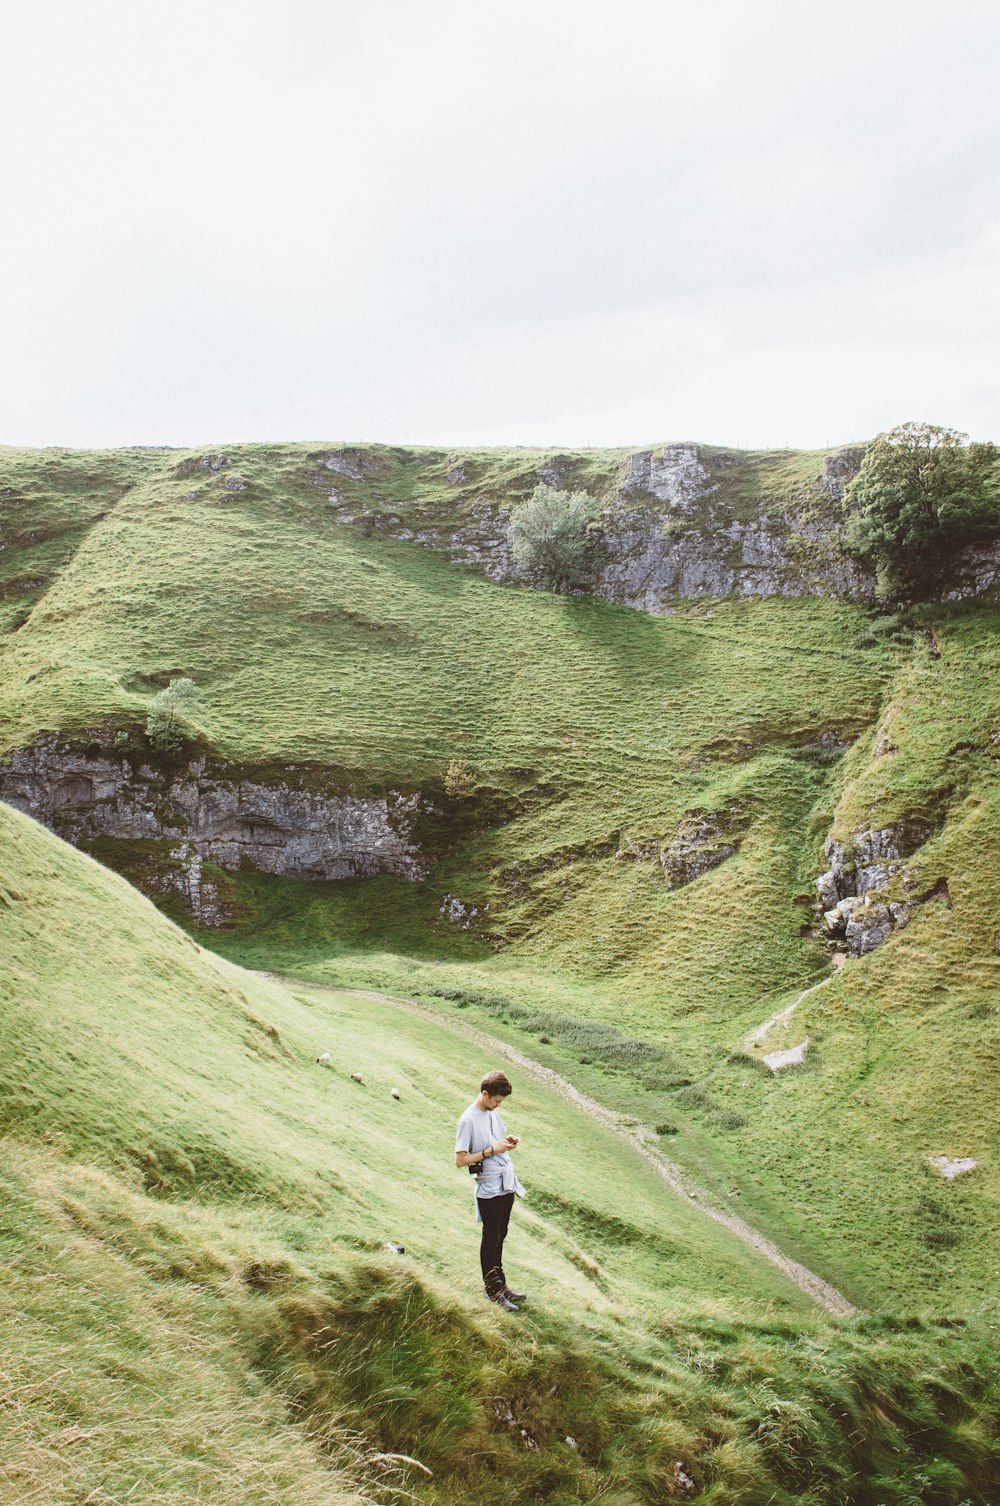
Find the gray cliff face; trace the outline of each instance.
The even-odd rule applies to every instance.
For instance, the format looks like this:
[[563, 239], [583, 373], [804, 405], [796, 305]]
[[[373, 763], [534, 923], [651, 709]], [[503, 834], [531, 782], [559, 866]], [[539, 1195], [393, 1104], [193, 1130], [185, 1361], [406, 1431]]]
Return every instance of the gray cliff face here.
[[712, 485], [710, 473], [701, 460], [697, 446], [689, 444], [675, 444], [653, 451], [638, 451], [628, 457], [619, 493], [624, 500], [644, 493], [665, 504], [672, 510], [681, 510], [719, 488]]
[[[726, 523], [711, 533], [693, 529], [674, 534], [669, 531], [669, 521], [648, 511], [619, 512], [607, 519], [605, 532], [609, 558], [600, 574], [599, 592], [610, 599], [657, 614], [666, 611], [674, 599], [733, 596], [743, 598], [823, 594], [867, 599], [874, 583], [849, 559], [803, 562], [794, 549], [788, 532], [768, 521]], [[799, 525], [799, 539], [823, 545], [828, 541], [822, 530], [811, 524]]]
[[842, 501], [847, 486], [859, 470], [864, 456], [864, 446], [843, 448], [835, 453], [825, 456], [820, 475], [820, 484], [830, 497], [839, 502]]
[[[671, 445], [655, 451], [636, 452], [627, 460], [619, 492], [619, 505], [609, 510], [604, 523], [608, 558], [601, 575], [600, 594], [653, 613], [665, 612], [673, 599], [732, 596], [743, 598], [824, 594], [865, 598], [871, 594], [874, 582], [840, 551], [836, 530], [821, 507], [801, 516], [760, 516], [752, 520], [737, 520], [719, 499], [720, 483], [714, 483], [696, 445]], [[839, 502], [847, 482], [856, 472], [862, 452], [851, 450], [827, 457], [816, 491]]]
[[878, 829], [859, 829], [846, 845], [829, 838], [824, 849], [830, 868], [815, 881], [828, 934], [844, 941], [852, 954], [860, 956], [874, 949], [895, 930], [902, 929], [912, 916], [914, 907], [932, 897], [951, 900], [944, 880], [929, 893], [916, 894], [906, 864], [931, 834], [931, 828], [918, 824], [901, 823]]
[[953, 584], [946, 596], [946, 600], [959, 600], [973, 598], [1000, 585], [1000, 544], [994, 543], [968, 545], [957, 554], [953, 568]]
[[[386, 483], [393, 461], [352, 446], [312, 452], [306, 481], [318, 491], [336, 522], [376, 529], [380, 534], [425, 545], [497, 583], [538, 585], [540, 581], [514, 562], [510, 542], [510, 509], [534, 479], [569, 491], [591, 488], [602, 513], [596, 539], [600, 564], [590, 590], [606, 599], [658, 615], [688, 599], [826, 596], [873, 606], [877, 599], [875, 575], [845, 550], [843, 499], [864, 458], [865, 446], [847, 446], [823, 456], [812, 476], [791, 464], [787, 474], [759, 462], [760, 458], [688, 443], [676, 443], [625, 454], [616, 475], [608, 469], [596, 483], [580, 467], [580, 455], [553, 453], [517, 480], [509, 503], [495, 491], [477, 489], [475, 462], [454, 456], [441, 458], [441, 478], [457, 491], [453, 506], [442, 507], [432, 497], [425, 508], [418, 491], [414, 505], [393, 509]], [[950, 559], [945, 599], [968, 599], [1000, 585], [1000, 544], [968, 546]], [[221, 466], [230, 457], [210, 456], [184, 464]], [[232, 477], [229, 486], [245, 485], [241, 478]]]
[[[743, 598], [821, 594], [867, 600], [874, 595], [874, 579], [843, 553], [839, 509], [844, 488], [859, 466], [863, 450], [851, 448], [827, 457], [810, 493], [781, 510], [749, 519], [736, 517], [697, 445], [677, 444], [631, 453], [624, 461], [613, 492], [601, 499], [601, 566], [594, 591], [607, 599], [654, 613], [666, 612], [676, 600], [731, 596]], [[397, 538], [424, 544], [446, 553], [453, 563], [476, 569], [497, 583], [536, 583], [512, 558], [509, 533], [510, 507], [483, 498], [470, 500], [459, 521], [438, 517], [421, 526], [387, 509], [376, 513], [379, 530]], [[314, 456], [320, 466], [310, 477], [340, 521], [349, 525], [368, 520], [366, 506], [347, 501], [329, 483], [329, 473], [359, 477], [356, 458], [347, 452]], [[572, 457], [555, 455], [534, 469], [539, 481], [573, 489]], [[465, 467], [453, 464], [446, 472], [450, 484], [466, 483]]]
[[60, 746], [54, 736], [35, 746], [16, 752], [0, 772], [0, 797], [80, 847], [100, 837], [161, 844], [177, 870], [175, 887], [187, 900], [194, 915], [208, 924], [219, 923], [216, 898], [200, 877], [205, 861], [231, 872], [245, 867], [309, 881], [390, 874], [418, 880], [425, 871], [410, 830], [422, 804], [421, 796], [392, 794], [374, 799], [297, 788], [290, 782], [267, 784], [210, 770], [202, 758], [166, 779], [150, 766], [133, 767], [127, 760]]
[[[843, 497], [863, 460], [864, 446], [849, 446], [825, 456], [814, 478], [787, 481], [787, 493], [750, 503], [741, 488], [755, 485], [753, 466], [693, 444], [673, 444], [627, 454], [615, 479], [595, 497], [601, 508], [598, 553], [601, 560], [592, 590], [606, 599], [656, 614], [668, 612], [680, 601], [727, 597], [742, 599], [820, 595], [871, 604], [876, 601], [876, 576], [844, 549]], [[478, 493], [465, 462], [447, 462], [447, 484], [464, 489], [463, 504], [453, 512], [397, 512], [383, 504], [378, 473], [357, 450], [315, 453], [309, 478], [340, 523], [375, 525], [381, 533], [433, 547], [456, 564], [474, 569], [497, 583], [539, 584], [514, 562], [510, 542], [510, 507], [493, 495]], [[966, 546], [949, 563], [948, 598], [965, 599], [1000, 585], [1000, 544]], [[574, 456], [555, 453], [533, 469], [533, 477], [558, 488], [579, 489]], [[375, 487], [370, 497], [330, 480], [334, 477]]]

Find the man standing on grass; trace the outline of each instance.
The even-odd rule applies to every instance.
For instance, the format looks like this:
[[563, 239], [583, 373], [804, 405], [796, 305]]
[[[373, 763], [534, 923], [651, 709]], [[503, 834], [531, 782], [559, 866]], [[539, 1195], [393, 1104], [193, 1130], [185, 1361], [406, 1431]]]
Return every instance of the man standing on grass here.
[[527, 1294], [514, 1292], [508, 1287], [503, 1268], [502, 1251], [515, 1196], [524, 1196], [525, 1192], [516, 1175], [510, 1155], [519, 1142], [519, 1137], [508, 1135], [497, 1110], [512, 1091], [512, 1085], [504, 1073], [492, 1070], [482, 1078], [480, 1096], [465, 1110], [458, 1123], [456, 1141], [456, 1166], [471, 1168], [476, 1180], [475, 1197], [478, 1222], [482, 1224], [480, 1256], [486, 1296], [508, 1312], [516, 1312]]

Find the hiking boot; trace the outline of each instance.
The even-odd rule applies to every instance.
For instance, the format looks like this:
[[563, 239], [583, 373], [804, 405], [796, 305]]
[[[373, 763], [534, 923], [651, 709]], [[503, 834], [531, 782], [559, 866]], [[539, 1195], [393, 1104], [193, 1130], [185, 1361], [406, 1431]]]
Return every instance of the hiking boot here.
[[527, 1298], [527, 1293], [519, 1293], [511, 1290], [508, 1286], [503, 1287], [503, 1294], [509, 1302], [519, 1303], [524, 1302]]
[[492, 1293], [485, 1289], [485, 1294], [490, 1301], [500, 1306], [503, 1310], [511, 1313], [515, 1313], [519, 1311], [518, 1307], [508, 1296], [503, 1290]]

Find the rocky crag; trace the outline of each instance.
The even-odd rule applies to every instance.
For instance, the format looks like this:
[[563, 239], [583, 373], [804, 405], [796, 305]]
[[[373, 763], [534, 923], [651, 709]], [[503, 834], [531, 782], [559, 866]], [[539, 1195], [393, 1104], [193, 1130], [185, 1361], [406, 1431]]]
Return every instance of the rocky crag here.
[[[308, 478], [341, 524], [366, 528], [445, 552], [453, 563], [475, 569], [498, 583], [534, 584], [532, 576], [513, 561], [509, 532], [510, 509], [540, 481], [565, 489], [588, 489], [600, 505], [599, 559], [593, 592], [614, 602], [660, 615], [686, 600], [726, 597], [753, 598], [823, 595], [869, 603], [875, 599], [875, 575], [844, 549], [842, 504], [845, 488], [859, 469], [865, 447], [852, 445], [816, 458], [816, 471], [801, 468], [785, 478], [767, 471], [758, 457], [684, 443], [623, 453], [604, 472], [588, 473], [579, 456], [555, 454], [511, 479], [509, 496], [498, 495], [494, 483], [484, 484], [473, 461], [443, 460], [441, 480], [454, 497], [449, 506], [429, 505], [416, 485], [410, 506], [391, 502], [391, 467], [383, 456], [356, 448], [314, 452]], [[955, 554], [945, 594], [955, 598], [974, 596], [1000, 583], [1000, 548], [979, 546]]]
[[695, 810], [687, 813], [674, 832], [663, 839], [633, 838], [622, 831], [615, 861], [658, 861], [666, 888], [673, 890], [687, 885], [719, 865], [737, 851], [749, 821], [748, 815], [735, 803], [726, 808], [716, 811]]
[[0, 773], [0, 797], [84, 850], [105, 838], [143, 845], [153, 860], [144, 888], [176, 891], [197, 922], [213, 927], [224, 923], [227, 914], [216, 885], [204, 872], [206, 864], [230, 873], [244, 868], [306, 880], [339, 879], [391, 874], [414, 880], [424, 876], [425, 865], [412, 828], [425, 803], [420, 795], [393, 792], [371, 799], [314, 789], [295, 782], [294, 770], [285, 779], [267, 782], [211, 765], [202, 757], [171, 773], [96, 749], [67, 746], [51, 735], [36, 746], [15, 752]]
[[[747, 598], [825, 594], [863, 599], [874, 594], [874, 579], [841, 551], [839, 505], [845, 485], [860, 465], [863, 448], [850, 448], [826, 457], [815, 479], [778, 502], [767, 514], [734, 505], [731, 483], [740, 460], [737, 452], [709, 451], [692, 444], [675, 444], [625, 454], [611, 473], [598, 481], [581, 474], [577, 457], [554, 454], [517, 481], [525, 496], [538, 481], [565, 488], [589, 487], [601, 505], [600, 566], [594, 592], [610, 600], [659, 614], [678, 599], [731, 596]], [[385, 464], [353, 449], [317, 453], [310, 479], [343, 524], [364, 526], [447, 552], [453, 562], [479, 570], [497, 583], [533, 584], [530, 575], [515, 564], [509, 541], [510, 502], [478, 484], [473, 465], [450, 463], [444, 474], [459, 504], [447, 514], [381, 505], [379, 487]]]
[[858, 829], [846, 843], [830, 837], [823, 848], [830, 867], [816, 881], [826, 933], [846, 945], [851, 954], [861, 956], [879, 946], [894, 930], [902, 929], [909, 921], [916, 906], [933, 899], [952, 907], [947, 879], [942, 877], [928, 886], [909, 863], [932, 833], [930, 827], [916, 822], [896, 824], [877, 829]]

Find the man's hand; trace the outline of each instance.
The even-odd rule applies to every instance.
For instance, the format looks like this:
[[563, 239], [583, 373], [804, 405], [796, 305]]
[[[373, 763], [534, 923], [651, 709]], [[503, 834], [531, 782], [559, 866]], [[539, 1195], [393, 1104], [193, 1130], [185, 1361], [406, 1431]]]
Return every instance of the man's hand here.
[[[494, 1155], [506, 1153], [514, 1149], [520, 1142], [520, 1137], [508, 1135], [505, 1138], [492, 1144], [489, 1148], [490, 1156], [484, 1157], [487, 1161]], [[483, 1164], [483, 1155], [478, 1152], [466, 1152], [456, 1151], [456, 1165], [460, 1167]]]

